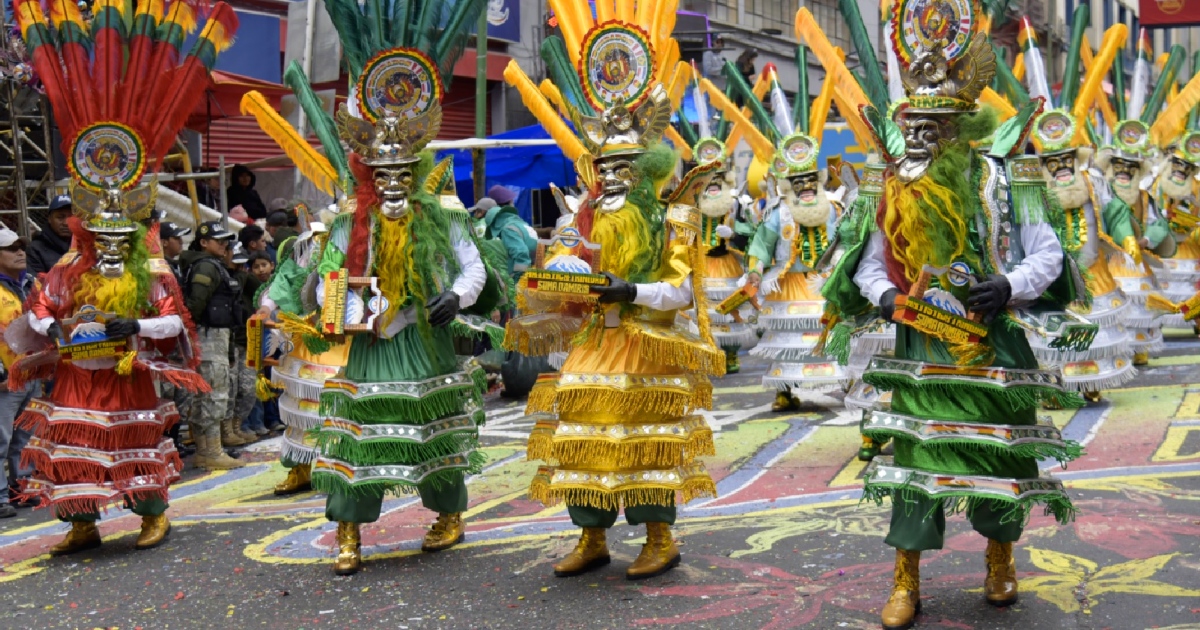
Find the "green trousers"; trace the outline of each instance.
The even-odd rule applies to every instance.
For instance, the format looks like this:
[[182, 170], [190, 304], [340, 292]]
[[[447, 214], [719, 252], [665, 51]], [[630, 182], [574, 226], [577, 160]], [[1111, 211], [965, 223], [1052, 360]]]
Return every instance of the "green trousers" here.
[[[132, 499], [127, 501], [126, 506], [133, 513], [140, 516], [155, 516], [163, 514], [169, 506], [168, 502], [158, 497], [148, 497], [141, 499]], [[59, 511], [56, 517], [65, 522], [93, 522], [100, 519], [100, 512], [79, 512], [67, 514]]]
[[[379, 519], [384, 494], [360, 494], [356, 495], [334, 492], [328, 496], [325, 515], [328, 520], [340, 522], [369, 523]], [[438, 487], [423, 485], [417, 487], [424, 507], [441, 514], [449, 514], [460, 513], [466, 510], [468, 497], [464, 474], [459, 473], [451, 482], [442, 484]]]
[[[608, 510], [585, 506], [578, 506], [568, 505], [568, 511], [572, 521], [577, 527], [598, 528], [611, 528], [614, 524], [618, 514], [618, 510]], [[670, 525], [675, 523], [677, 510], [675, 506], [641, 505], [625, 508], [625, 519], [631, 525], [638, 525], [653, 522], [663, 522]]]
[[[921, 496], [911, 501], [900, 499], [894, 496], [890, 529], [884, 543], [895, 548], [910, 551], [940, 550], [943, 546], [945, 527], [945, 515], [940, 502]], [[984, 537], [1001, 543], [1016, 542], [1022, 535], [1024, 524], [1020, 517], [1005, 522], [1001, 521], [1010, 508], [995, 502], [985, 501], [978, 504], [967, 516], [975, 530]]]

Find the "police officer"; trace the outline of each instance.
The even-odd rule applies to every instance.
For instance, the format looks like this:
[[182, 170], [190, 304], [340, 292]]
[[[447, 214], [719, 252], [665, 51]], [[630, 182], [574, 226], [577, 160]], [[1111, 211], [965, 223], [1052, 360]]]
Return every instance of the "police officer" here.
[[[184, 278], [180, 269], [180, 256], [184, 249], [183, 238], [191, 233], [191, 229], [168, 221], [162, 221], [160, 215], [159, 234], [163, 256], [170, 267], [180, 288], [184, 287]], [[173, 401], [182, 417], [187, 418], [191, 407], [192, 394], [182, 387], [177, 387], [163, 380], [159, 385], [162, 397]], [[194, 448], [182, 442], [180, 438], [180, 427], [182, 423], [175, 423], [168, 433], [182, 458], [195, 453]]]
[[212, 388], [211, 393], [197, 395], [192, 402], [188, 426], [197, 445], [196, 466], [210, 469], [225, 469], [241, 467], [243, 463], [228, 456], [222, 449], [223, 441], [230, 446], [244, 444], [230, 429], [230, 422], [226, 414], [229, 401], [231, 332], [241, 319], [241, 285], [226, 271], [226, 263], [235, 234], [227, 229], [218, 221], [201, 223], [190, 249], [181, 254], [180, 265], [185, 278], [185, 302], [198, 329], [201, 352], [200, 373]]

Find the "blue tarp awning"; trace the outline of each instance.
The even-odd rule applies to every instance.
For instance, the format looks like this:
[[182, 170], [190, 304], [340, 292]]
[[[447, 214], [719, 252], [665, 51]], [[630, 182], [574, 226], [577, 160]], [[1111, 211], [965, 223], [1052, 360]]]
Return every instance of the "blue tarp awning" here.
[[[575, 185], [576, 179], [574, 166], [556, 145], [489, 149], [485, 151], [486, 189], [499, 183], [519, 193], [515, 205], [522, 218], [528, 222], [532, 221], [532, 191], [549, 188], [552, 183], [560, 187]], [[472, 179], [472, 155], [470, 150], [447, 150], [438, 153], [438, 160], [453, 155], [457, 192], [467, 208], [474, 204], [474, 189]], [[539, 125], [533, 125], [490, 136], [488, 140], [519, 139], [550, 139], [549, 134]]]

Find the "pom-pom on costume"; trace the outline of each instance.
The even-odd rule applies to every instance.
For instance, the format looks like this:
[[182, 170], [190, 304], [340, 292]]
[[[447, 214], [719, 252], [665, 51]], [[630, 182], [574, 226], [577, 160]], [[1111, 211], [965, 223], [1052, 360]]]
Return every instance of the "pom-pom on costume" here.
[[[485, 2], [468, 0], [446, 8], [432, 1], [359, 4], [352, 0], [331, 0], [325, 5], [342, 41], [354, 84], [350, 103], [337, 111], [336, 122], [323, 112], [299, 68], [289, 68], [286, 78], [325, 146], [325, 156], [304, 150], [304, 142], [282, 120], [251, 100], [242, 104], [288, 151], [307, 164], [303, 170], [318, 185], [354, 191], [350, 209], [334, 219], [314, 274], [304, 285], [300, 297], [304, 317], [282, 316], [282, 326], [337, 342], [350, 337], [345, 364], [334, 378], [325, 378], [319, 399], [320, 425], [308, 432], [315, 446], [310, 485], [328, 494], [326, 517], [338, 522], [336, 574], [355, 574], [361, 566], [360, 523], [377, 521], [385, 492], [420, 493], [423, 505], [439, 515], [424, 539], [423, 550], [438, 551], [459, 543], [465, 534], [461, 515], [467, 505], [466, 475], [480, 471], [484, 458], [477, 450], [485, 377], [476, 361], [454, 356], [453, 335], [479, 333], [484, 327], [467, 325], [460, 313], [486, 315], [507, 301], [503, 276], [482, 258], [473, 237], [469, 215], [462, 208], [448, 208], [439, 203], [440, 186], [427, 187], [430, 180], [442, 181], [446, 167], [433, 167], [431, 155], [422, 150], [440, 131], [444, 85]], [[290, 363], [300, 370], [324, 363], [325, 359], [308, 362], [293, 356]], [[347, 157], [331, 129], [350, 147]]]
[[[704, 260], [697, 198], [721, 162], [711, 162], [688, 173], [665, 204], [658, 192], [679, 159], [659, 141], [692, 73], [686, 64], [678, 63], [678, 44], [670, 37], [677, 3], [598, 2], [595, 20], [587, 4], [568, 0], [550, 0], [563, 34], [546, 38], [541, 47], [551, 79], [540, 90], [511, 62], [504, 78], [518, 89], [525, 103], [575, 163], [589, 194], [571, 224], [558, 228], [555, 242], [520, 283], [522, 316], [509, 323], [507, 344], [512, 348], [570, 351], [559, 373], [542, 377], [531, 393], [527, 410], [537, 422], [528, 444], [528, 457], [546, 461], [531, 483], [530, 496], [549, 504], [565, 501], [573, 522], [584, 529], [576, 549], [554, 567], [557, 576], [576, 575], [609, 563], [606, 535], [622, 507], [629, 524], [647, 524], [647, 544], [626, 574], [631, 580], [657, 575], [679, 564], [680, 555], [670, 533], [678, 502], [715, 494], [715, 484], [696, 457], [713, 453], [712, 432], [696, 410], [711, 406], [712, 388], [706, 376], [724, 373], [725, 357], [709, 336], [708, 310], [703, 289]], [[673, 326], [677, 311], [694, 305], [700, 336]], [[574, 132], [561, 119], [555, 107], [573, 122]]]
[[[967, 2], [940, 3], [934, 12], [921, 2], [902, 0], [893, 7], [892, 34], [907, 98], [894, 105], [890, 118], [865, 99], [858, 108], [889, 165], [875, 231], [857, 249], [848, 251], [832, 273], [853, 279], [829, 279], [824, 295], [841, 313], [854, 316], [876, 306], [898, 324], [895, 356], [872, 359], [862, 379], [893, 394], [889, 411], [874, 410], [864, 418], [863, 431], [878, 440], [895, 440], [895, 458], [876, 457], [864, 472], [866, 498], [892, 497], [892, 522], [885, 542], [897, 549], [894, 589], [881, 614], [884, 628], [909, 628], [920, 606], [918, 563], [921, 550], [941, 549], [946, 513], [965, 512], [975, 529], [988, 538], [986, 600], [1001, 607], [1017, 600], [1017, 585], [1012, 548], [1034, 503], [1042, 503], [1063, 522], [1075, 512], [1060, 482], [1039, 472], [1038, 459], [1049, 457], [1067, 461], [1079, 455], [1079, 445], [1063, 440], [1057, 429], [1036, 419], [1038, 401], [1048, 398], [1069, 406], [1083, 403], [1064, 389], [1058, 372], [1040, 370], [1023, 332], [1008, 309], [1028, 305], [1044, 295], [1061, 309], [1086, 289], [1064, 255], [1047, 217], [1048, 199], [1039, 163], [1020, 154], [1033, 111], [1027, 109], [997, 128], [992, 111], [976, 112], [976, 100], [994, 76], [996, 62], [990, 45], [980, 32], [980, 9]], [[992, 146], [984, 151], [971, 145], [993, 134]]]
[[[1058, 107], [1042, 112], [1032, 121], [1032, 140], [1039, 157], [1052, 204], [1053, 220], [1066, 256], [1073, 258], [1080, 269], [1086, 269], [1090, 302], [1076, 301], [1067, 311], [1027, 312], [1023, 318], [1032, 350], [1044, 364], [1060, 367], [1066, 388], [1084, 393], [1089, 399], [1098, 400], [1100, 390], [1114, 388], [1132, 379], [1136, 373], [1133, 362], [1132, 336], [1125, 326], [1131, 304], [1109, 271], [1109, 257], [1118, 257], [1131, 264], [1142, 261], [1129, 207], [1119, 198], [1115, 198], [1100, 172], [1091, 170], [1092, 149], [1083, 128], [1101, 80], [1124, 41], [1124, 29], [1116, 28], [1109, 33], [1081, 85], [1089, 93], [1081, 94], [1077, 86], [1062, 91]], [[1028, 92], [1008, 95], [1015, 106], [1025, 106], [1031, 97], [1053, 106], [1053, 100], [1035, 33], [1026, 17], [1021, 30]], [[1082, 31], [1088, 25], [1086, 4], [1073, 19], [1074, 29]], [[1073, 46], [1082, 45], [1082, 33], [1071, 38]], [[1068, 51], [1067, 59], [1078, 59], [1077, 51]], [[1090, 337], [1092, 341], [1086, 351], [1080, 347]]]
[[[136, 547], [154, 547], [166, 537], [168, 485], [178, 478], [182, 465], [171, 440], [163, 435], [179, 418], [173, 403], [158, 400], [153, 377], [193, 391], [210, 390], [193, 370], [197, 364], [195, 332], [173, 273], [159, 251], [157, 224], [146, 230], [155, 203], [157, 183], [142, 184], [143, 173], [154, 172], [204, 91], [216, 55], [229, 46], [238, 22], [231, 7], [217, 2], [190, 51], [180, 62], [180, 45], [196, 26], [195, 8], [186, 2], [164, 3], [144, 2], [133, 7], [113, 2], [97, 2], [89, 31], [75, 2], [51, 1], [48, 21], [38, 0], [26, 0], [15, 6], [22, 34], [49, 96], [62, 135], [73, 187], [72, 250], [48, 273], [29, 301], [29, 314], [6, 330], [8, 344], [24, 355], [13, 369], [13, 385], [36, 377], [55, 380], [50, 397], [32, 401], [18, 421], [35, 432], [23, 457], [37, 469], [23, 492], [39, 497], [72, 527], [65, 540], [51, 549], [52, 554], [70, 553], [101, 544], [95, 522], [104, 508], [119, 500], [144, 519]], [[171, 364], [166, 357], [177, 350], [185, 365]]]

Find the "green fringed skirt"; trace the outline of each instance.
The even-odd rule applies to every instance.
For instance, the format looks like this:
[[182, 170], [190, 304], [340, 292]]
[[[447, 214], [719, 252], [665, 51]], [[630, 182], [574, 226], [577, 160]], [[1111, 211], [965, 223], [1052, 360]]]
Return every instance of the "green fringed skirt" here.
[[446, 329], [435, 329], [430, 340], [422, 339], [417, 326], [409, 326], [389, 340], [361, 334], [353, 339], [343, 375], [326, 381], [320, 402], [321, 425], [312, 431], [318, 454], [312, 474], [313, 487], [326, 492], [379, 495], [386, 491], [412, 492], [419, 486], [436, 486], [481, 469], [484, 457], [478, 452], [478, 427], [483, 423], [482, 395], [486, 387], [486, 375], [472, 358], [460, 359], [454, 355], [451, 333]]
[[1082, 454], [1078, 444], [1065, 440], [1054, 426], [1036, 417], [1039, 401], [1048, 399], [1065, 406], [1080, 406], [1083, 400], [1064, 389], [1060, 374], [1041, 371], [1024, 335], [1001, 317], [991, 325], [987, 339], [995, 354], [990, 366], [957, 367], [945, 344], [903, 325], [897, 326], [896, 358], [876, 357], [865, 372], [863, 380], [879, 389], [892, 391], [891, 410], [867, 412], [862, 423], [863, 434], [880, 441], [894, 440], [894, 458], [876, 458], [865, 473], [865, 498], [878, 501], [889, 495], [897, 505], [922, 497], [931, 499], [948, 512], [969, 511], [988, 500], [992, 509], [1003, 505], [1004, 520], [1026, 519], [1033, 504], [1041, 503], [1062, 522], [1070, 521], [1075, 511], [1060, 481], [1039, 471], [1038, 460], [1047, 457], [1066, 463]]

